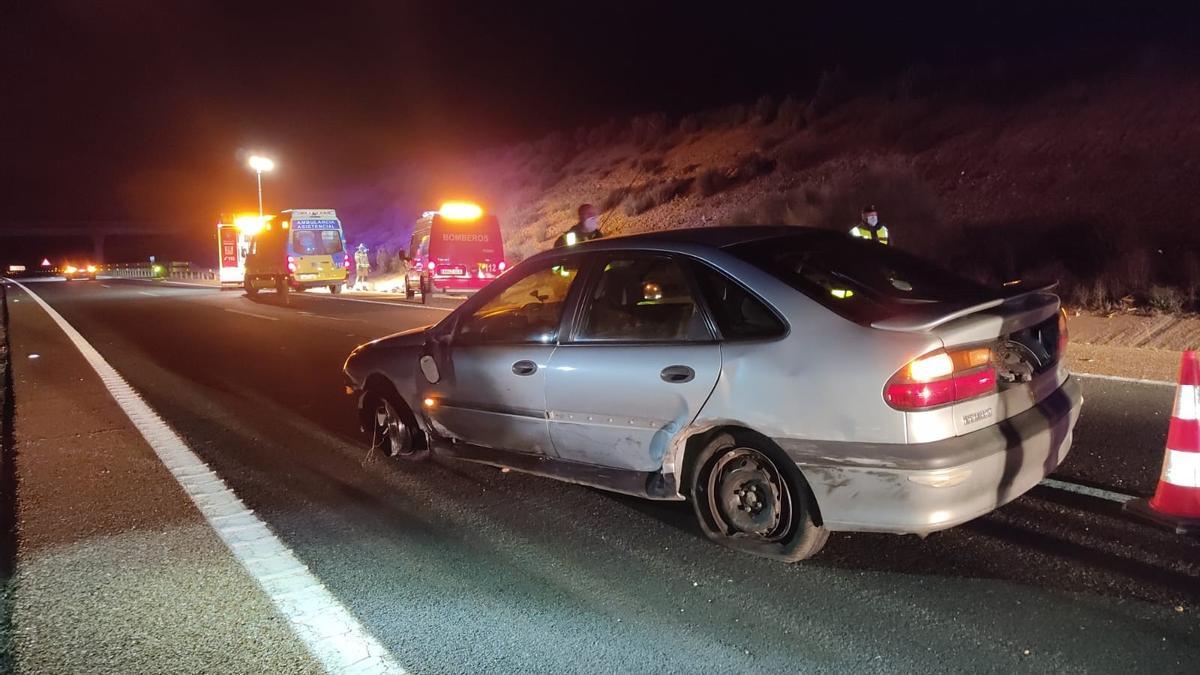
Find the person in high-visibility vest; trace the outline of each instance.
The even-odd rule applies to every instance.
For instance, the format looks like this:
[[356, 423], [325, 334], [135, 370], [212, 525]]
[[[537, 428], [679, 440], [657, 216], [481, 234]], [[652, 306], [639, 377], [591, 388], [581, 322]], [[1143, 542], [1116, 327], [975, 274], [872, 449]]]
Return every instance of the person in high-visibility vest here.
[[854, 237], [875, 241], [884, 245], [890, 244], [888, 227], [880, 222], [877, 210], [874, 205], [869, 205], [863, 208], [861, 216], [861, 223], [851, 228], [850, 235]]
[[582, 204], [578, 210], [579, 221], [555, 241], [554, 247], [572, 246], [576, 244], [603, 236], [598, 227], [598, 211], [592, 204]]
[[359, 290], [368, 290], [368, 280], [370, 268], [369, 253], [365, 244], [360, 243], [355, 253], [355, 287]]

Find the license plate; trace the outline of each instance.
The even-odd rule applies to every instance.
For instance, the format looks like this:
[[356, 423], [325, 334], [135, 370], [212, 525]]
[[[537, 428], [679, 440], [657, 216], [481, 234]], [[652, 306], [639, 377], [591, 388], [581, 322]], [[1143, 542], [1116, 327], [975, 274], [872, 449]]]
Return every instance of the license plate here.
[[298, 275], [298, 279], [305, 280], [315, 279], [318, 275], [314, 273], [302, 273]]
[[443, 267], [438, 270], [439, 274], [449, 276], [462, 276], [466, 274], [465, 268], [461, 267]]

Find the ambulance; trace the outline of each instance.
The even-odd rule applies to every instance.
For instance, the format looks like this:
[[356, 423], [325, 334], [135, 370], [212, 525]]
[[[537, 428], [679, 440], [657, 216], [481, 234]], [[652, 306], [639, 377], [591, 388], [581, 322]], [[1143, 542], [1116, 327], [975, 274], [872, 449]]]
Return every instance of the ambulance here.
[[348, 279], [351, 257], [346, 247], [341, 223], [333, 209], [290, 209], [283, 211], [270, 221], [262, 223], [261, 229], [251, 237], [245, 264], [245, 276], [243, 284], [247, 294], [254, 297], [259, 290], [274, 288], [279, 294], [285, 294], [292, 290], [303, 291], [308, 289], [326, 287], [332, 293], [340, 293]]

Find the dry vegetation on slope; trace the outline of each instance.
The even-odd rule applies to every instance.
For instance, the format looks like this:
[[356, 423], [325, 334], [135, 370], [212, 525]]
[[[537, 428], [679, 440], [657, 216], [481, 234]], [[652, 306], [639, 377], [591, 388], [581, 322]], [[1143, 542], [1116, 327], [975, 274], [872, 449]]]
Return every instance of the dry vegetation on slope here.
[[1000, 70], [947, 86], [947, 80], [910, 67], [895, 83], [859, 97], [838, 70], [826, 74], [812, 98], [762, 99], [673, 120], [661, 115], [648, 115], [480, 153], [462, 166], [501, 218], [510, 257], [518, 259], [547, 248], [573, 222], [576, 205], [587, 201], [604, 207], [602, 229], [609, 235], [705, 225], [771, 223], [848, 229], [863, 203], [877, 203], [897, 245], [992, 282], [1019, 276], [1060, 279], [1069, 301], [1103, 309], [1129, 297], [1164, 310], [1195, 309], [1200, 289], [1200, 229], [1196, 175], [1200, 165], [1200, 90], [1197, 79], [1159, 67], [1141, 65], [1081, 79], [1031, 85], [1022, 73]]

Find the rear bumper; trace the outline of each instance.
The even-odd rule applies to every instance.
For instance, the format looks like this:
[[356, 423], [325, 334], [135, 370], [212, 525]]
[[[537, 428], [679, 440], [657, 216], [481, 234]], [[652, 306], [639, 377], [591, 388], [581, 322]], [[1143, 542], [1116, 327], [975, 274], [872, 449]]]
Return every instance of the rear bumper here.
[[826, 527], [832, 530], [923, 534], [952, 527], [990, 512], [1027, 492], [1061, 464], [1067, 455], [1083, 399], [1078, 380], [1068, 377], [1063, 385], [1032, 408], [998, 424], [966, 435], [932, 443], [905, 445], [876, 445], [775, 439], [795, 461], [811, 486]]
[[495, 279], [493, 278], [461, 277], [440, 277], [436, 275], [432, 277], [433, 284], [437, 287], [443, 289], [466, 290], [477, 290], [482, 288]]
[[291, 280], [293, 287], [314, 288], [344, 283], [348, 280], [348, 272], [344, 270], [338, 271], [315, 273], [307, 273], [303, 275], [292, 275]]

